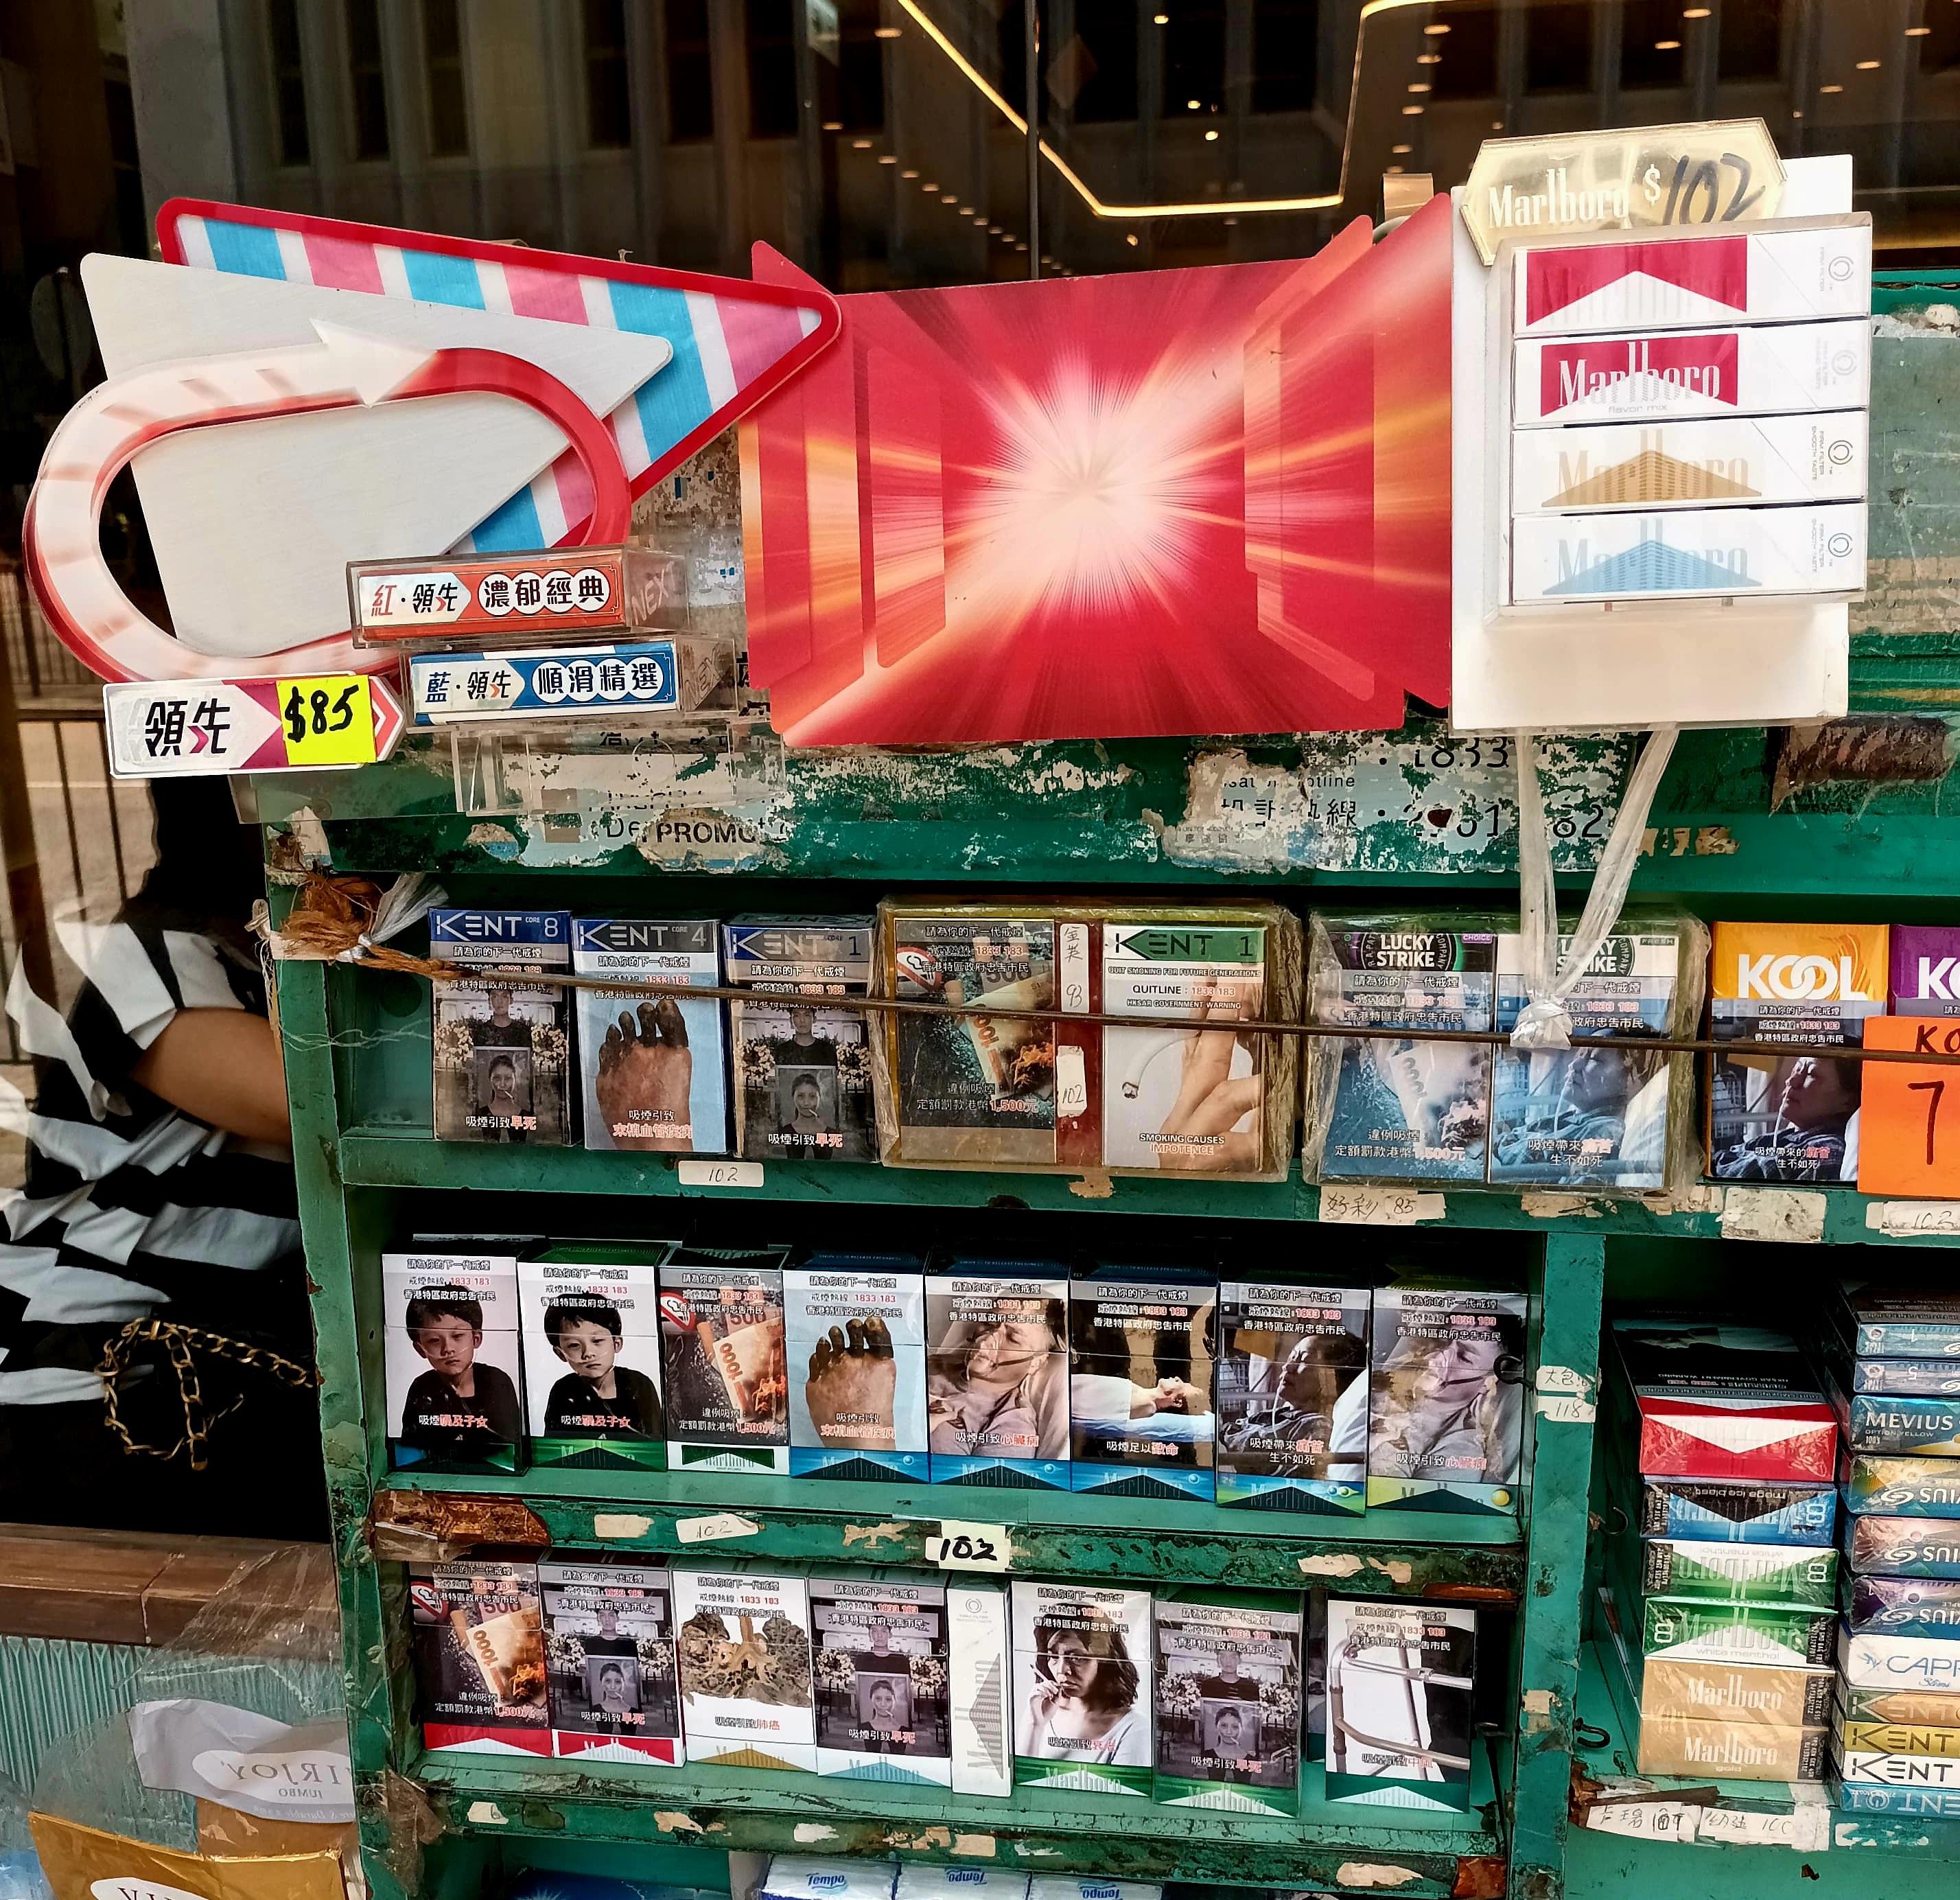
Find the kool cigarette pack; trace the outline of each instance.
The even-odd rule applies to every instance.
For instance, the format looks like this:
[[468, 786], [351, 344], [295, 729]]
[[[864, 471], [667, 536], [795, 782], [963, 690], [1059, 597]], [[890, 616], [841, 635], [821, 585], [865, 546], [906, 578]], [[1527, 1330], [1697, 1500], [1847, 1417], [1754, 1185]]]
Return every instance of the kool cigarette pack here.
[[1847, 1579], [1844, 1614], [1846, 1625], [1853, 1634], [1868, 1632], [1960, 1640], [1960, 1580], [1860, 1574]]
[[1514, 333], [1535, 335], [1844, 318], [1868, 313], [1871, 297], [1872, 230], [1868, 215], [1825, 220], [1804, 220], [1728, 233], [1627, 237], [1615, 233], [1553, 245], [1520, 246], [1512, 252]]
[[1732, 1602], [1768, 1602], [1828, 1608], [1835, 1602], [1838, 1553], [1832, 1548], [1649, 1539], [1640, 1544], [1641, 1587], [1644, 1593], [1664, 1596], [1704, 1597]]
[[1883, 1812], [1919, 1818], [1960, 1818], [1960, 1790], [1943, 1787], [1894, 1787], [1839, 1780], [1829, 1784], [1836, 1806], [1842, 1811]]
[[1770, 1481], [1822, 1481], [1834, 1474], [1837, 1433], [1836, 1417], [1795, 1341], [1782, 1335], [1715, 1320], [1639, 1317], [1616, 1319], [1611, 1328], [1618, 1383], [1632, 1401], [1637, 1423], [1636, 1462], [1642, 1475]]
[[817, 1769], [822, 1774], [885, 1782], [951, 1785], [951, 1686], [945, 1587], [937, 1580], [880, 1575], [816, 1577], [809, 1583]]
[[457, 1246], [437, 1244], [382, 1256], [382, 1278], [387, 1325], [383, 1347], [390, 1459], [394, 1468], [463, 1472], [514, 1472], [523, 1437], [518, 1261], [514, 1254], [488, 1249], [513, 1244], [485, 1241], [477, 1252], [460, 1236]]
[[1515, 431], [1512, 435], [1511, 506], [1513, 514], [1713, 509], [1771, 504], [1823, 504], [1860, 500], [1866, 491], [1869, 424], [1866, 414], [1854, 411], [1787, 417], [1719, 418]]
[[1892, 1014], [1918, 1017], [1950, 1017], [1960, 1014], [1960, 931], [1950, 926], [1898, 925], [1892, 928], [1891, 971]]
[[533, 1464], [593, 1469], [661, 1469], [666, 1463], [657, 1271], [674, 1250], [673, 1243], [581, 1243], [548, 1249], [520, 1264], [517, 1275]]
[[433, 1124], [436, 1139], [511, 1144], [565, 1145], [571, 1142], [574, 1091], [568, 1084], [572, 1032], [571, 992], [562, 987], [524, 979], [571, 969], [571, 920], [566, 912], [443, 908], [429, 912], [430, 954], [467, 973], [431, 984]]
[[1150, 1799], [1153, 1780], [1151, 1596], [1148, 1590], [1015, 1580], [1011, 1585], [1013, 1653], [1014, 1776], [1017, 1784]]
[[1862, 1723], [1840, 1719], [1835, 1733], [1844, 1747], [1889, 1754], [1917, 1755], [1950, 1758], [1960, 1757], [1960, 1728], [1925, 1727], [1899, 1723]]
[[1960, 1461], [1942, 1456], [1898, 1456], [1847, 1452], [1839, 1472], [1844, 1506], [1851, 1513], [1943, 1520], [1960, 1518]]
[[551, 1754], [552, 1751], [538, 1570], [536, 1564], [486, 1555], [466, 1561], [410, 1564], [408, 1580], [412, 1648], [425, 1746], [430, 1752]]
[[[886, 902], [879, 910], [879, 992], [937, 1007], [889, 1016], [880, 1033], [877, 1100], [883, 1160], [899, 1164], [1204, 1174], [1233, 1179], [1275, 1179], [1285, 1170], [1292, 1143], [1297, 1070], [1293, 1042], [1231, 1026], [1297, 1010], [1300, 962], [1298, 921], [1275, 905], [1131, 906]], [[1103, 1012], [1214, 1026], [1101, 1026], [1071, 1019]]]
[[444, 555], [352, 563], [348, 569], [352, 624], [357, 639], [368, 644], [493, 635], [502, 638], [578, 639], [601, 631], [679, 627], [686, 623], [686, 562], [678, 555], [632, 546], [531, 550], [495, 557]]
[[1927, 1691], [1951, 1695], [1960, 1692], [1960, 1643], [1949, 1637], [1932, 1637], [1844, 1631], [1837, 1639], [1840, 1672], [1847, 1688]]
[[1010, 1707], [1012, 1662], [1007, 1590], [1003, 1584], [983, 1578], [949, 1579], [947, 1596], [952, 1706], [951, 1784], [956, 1793], [1004, 1799], [1011, 1794], [1013, 1784], [1013, 1728]]
[[1821, 1727], [1828, 1720], [1837, 1677], [1828, 1667], [1696, 1660], [1663, 1656], [1648, 1656], [1641, 1666], [1640, 1704], [1643, 1717], [1796, 1731]]
[[955, 1255], [928, 1277], [926, 1285], [928, 1441], [931, 1482], [1031, 1489], [1069, 1489], [1068, 1278], [1060, 1262]]
[[1212, 1343], [1218, 1288], [1200, 1273], [1109, 1265], [1084, 1275], [1071, 1286], [1070, 1478], [1073, 1488], [1127, 1496], [1213, 1498], [1215, 1438]]
[[1160, 1803], [1289, 1816], [1297, 1814], [1304, 1705], [1303, 1599], [1299, 1594], [1182, 1592], [1157, 1596], [1155, 1606], [1156, 1800]]
[[1755, 328], [1729, 327], [1685, 333], [1602, 336], [1571, 340], [1520, 339], [1513, 346], [1513, 419], [1519, 428], [1575, 423], [1597, 424], [1861, 409], [1867, 406], [1870, 350], [1869, 322], [1856, 320]]
[[678, 1249], [659, 1269], [660, 1321], [667, 1403], [668, 1465], [673, 1469], [703, 1469], [729, 1472], [785, 1474], [790, 1470], [787, 1348], [784, 1310], [783, 1249], [734, 1250]]
[[1926, 1691], [1880, 1687], [1860, 1688], [1846, 1684], [1838, 1686], [1837, 1714], [1839, 1722], [1900, 1724], [1960, 1730], [1960, 1688], [1943, 1691]]
[[1948, 1519], [1866, 1515], [1850, 1519], [1845, 1548], [1847, 1565], [1852, 1574], [1960, 1580], [1960, 1523]]
[[1831, 1656], [1838, 1627], [1834, 1609], [1777, 1604], [1725, 1602], [1688, 1598], [1648, 1596], [1643, 1604], [1643, 1653], [1650, 1657], [1800, 1667], [1825, 1664]]
[[1841, 1287], [1838, 1323], [1857, 1359], [1949, 1358], [1960, 1367], [1960, 1296], [1929, 1290], [1895, 1289], [1851, 1281]]
[[1681, 510], [1667, 512], [1522, 516], [1511, 524], [1513, 600], [1515, 603], [1857, 593], [1866, 585], [1866, 508], [1861, 502], [1793, 508]]
[[1639, 1530], [1643, 1536], [1764, 1545], [1821, 1545], [1831, 1542], [1838, 1510], [1834, 1483], [1755, 1484], [1647, 1476], [1640, 1480]]
[[1885, 1455], [1920, 1456], [1960, 1459], [1960, 1399], [1858, 1393], [1843, 1396], [1847, 1443], [1853, 1452]]
[[1831, 1733], [1827, 1727], [1792, 1728], [1710, 1720], [1685, 1720], [1657, 1716], [1643, 1707], [1640, 1718], [1636, 1768], [1641, 1775], [1714, 1776], [1726, 1780], [1759, 1781], [1814, 1781], [1822, 1777], [1828, 1759]]
[[915, 1255], [818, 1253], [784, 1275], [790, 1410], [790, 1469], [794, 1475], [924, 1482], [928, 1477], [924, 1263]]
[[1716, 1055], [1710, 1061], [1708, 1130], [1711, 1175], [1720, 1180], [1836, 1184], [1843, 1176], [1850, 1151], [1849, 1125], [1860, 1104], [1859, 1064], [1828, 1059], [1831, 1049], [1861, 1045], [1865, 1019], [1885, 1012], [1888, 969], [1888, 936], [1885, 925], [1717, 923], [1713, 933], [1710, 1034], [1715, 1042], [1748, 1041], [1788, 1046], [1788, 1054]]
[[539, 1565], [554, 1750], [558, 1757], [649, 1761], [671, 1766], [683, 1761], [670, 1578], [667, 1569], [623, 1561], [565, 1561], [555, 1559]]
[[808, 1588], [803, 1579], [778, 1575], [676, 1571], [673, 1577], [683, 1728], [689, 1759], [741, 1767], [816, 1769]]

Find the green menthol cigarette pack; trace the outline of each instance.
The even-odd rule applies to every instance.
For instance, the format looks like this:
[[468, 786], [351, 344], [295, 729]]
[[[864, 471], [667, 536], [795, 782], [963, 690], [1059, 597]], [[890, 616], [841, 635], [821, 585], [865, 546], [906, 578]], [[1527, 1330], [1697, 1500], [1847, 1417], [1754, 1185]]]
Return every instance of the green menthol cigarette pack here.
[[1760, 1663], [1786, 1666], [1827, 1663], [1834, 1653], [1837, 1622], [1834, 1610], [1775, 1604], [1728, 1602], [1672, 1596], [1649, 1596], [1643, 1604], [1643, 1646], [1645, 1655], [1675, 1658]]
[[1834, 1602], [1839, 1555], [1834, 1548], [1650, 1539], [1641, 1544], [1641, 1573], [1643, 1594], [1828, 1608]]

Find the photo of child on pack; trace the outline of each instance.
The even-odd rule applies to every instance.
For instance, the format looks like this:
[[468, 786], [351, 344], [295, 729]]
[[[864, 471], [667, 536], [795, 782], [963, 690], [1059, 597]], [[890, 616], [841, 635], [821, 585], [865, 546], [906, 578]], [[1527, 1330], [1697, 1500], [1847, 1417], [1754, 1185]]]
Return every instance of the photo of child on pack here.
[[1158, 1608], [1157, 1767], [1160, 1774], [1192, 1781], [1290, 1790], [1297, 1781], [1300, 1762], [1300, 1663], [1297, 1615], [1290, 1631], [1267, 1630], [1246, 1625], [1182, 1622], [1174, 1604]]
[[483, 1303], [466, 1288], [438, 1284], [414, 1289], [397, 1329], [391, 1329], [386, 1345], [389, 1390], [403, 1393], [396, 1456], [398, 1465], [437, 1460], [449, 1464], [482, 1465], [501, 1461], [507, 1468], [523, 1433], [518, 1392], [517, 1340], [514, 1331], [485, 1330]]
[[435, 1136], [441, 1140], [562, 1144], [568, 1138], [565, 1087], [569, 1008], [564, 993], [522, 982], [437, 981], [432, 986]]
[[813, 1660], [817, 1745], [842, 1752], [946, 1758], [950, 1748], [950, 1679], [943, 1610], [930, 1605], [894, 1612], [873, 1601], [839, 1601], [822, 1581], [813, 1580], [810, 1588], [813, 1626], [819, 1640]]
[[744, 998], [739, 1016], [738, 1084], [743, 1093], [743, 1152], [752, 1157], [865, 1160], [873, 1157], [873, 1121], [864, 1018], [785, 998]]
[[654, 1378], [619, 1361], [625, 1335], [619, 1310], [595, 1298], [572, 1295], [546, 1308], [540, 1324], [552, 1351], [569, 1369], [549, 1389], [541, 1436], [588, 1437], [660, 1437], [664, 1434], [660, 1393]]
[[1430, 1309], [1396, 1316], [1390, 1292], [1377, 1296], [1367, 1461], [1370, 1477], [1501, 1485], [1516, 1481], [1520, 1466], [1524, 1408], [1525, 1319], [1521, 1313]]
[[963, 1297], [940, 1290], [928, 1281], [928, 1443], [934, 1453], [1047, 1462], [1068, 1459], [1069, 1421], [1064, 1300], [1011, 1296]]

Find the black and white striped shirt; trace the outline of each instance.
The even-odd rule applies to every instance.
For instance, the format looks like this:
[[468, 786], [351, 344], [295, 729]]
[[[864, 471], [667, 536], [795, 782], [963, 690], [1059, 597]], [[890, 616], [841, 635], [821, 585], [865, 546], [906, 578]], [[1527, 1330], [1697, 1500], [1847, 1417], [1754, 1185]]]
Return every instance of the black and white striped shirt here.
[[25, 1186], [5, 1204], [0, 1236], [0, 1406], [100, 1400], [103, 1387], [94, 1371], [108, 1341], [130, 1320], [154, 1315], [255, 1341], [288, 1344], [308, 1338], [303, 1273], [268, 1271], [301, 1259], [294, 1179], [290, 1155], [217, 1131], [169, 1106], [131, 1080], [131, 1071], [180, 1010], [227, 1008], [266, 1014], [262, 979], [253, 959], [209, 936], [142, 921], [59, 925], [61, 944], [85, 979], [67, 1018], [30, 991], [18, 966], [8, 1004], [24, 1052], [36, 1058], [37, 1101], [10, 1104], [29, 1142]]

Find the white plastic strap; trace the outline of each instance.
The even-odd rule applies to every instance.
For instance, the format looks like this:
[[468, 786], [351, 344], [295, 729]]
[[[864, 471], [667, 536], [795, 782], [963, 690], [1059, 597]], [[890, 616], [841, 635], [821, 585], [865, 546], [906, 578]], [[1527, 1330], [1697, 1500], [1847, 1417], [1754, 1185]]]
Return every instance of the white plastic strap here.
[[1578, 926], [1563, 957], [1560, 956], [1556, 890], [1539, 778], [1536, 735], [1527, 731], [1516, 735], [1519, 788], [1519, 854], [1521, 889], [1520, 921], [1528, 1001], [1510, 1034], [1513, 1045], [1526, 1049], [1569, 1048], [1570, 1018], [1564, 1003], [1620, 917], [1655, 794], [1674, 747], [1680, 728], [1671, 725], [1655, 727], [1634, 766], [1593, 878]]

